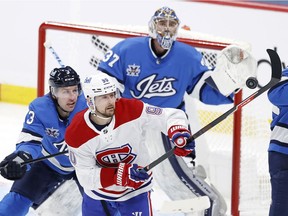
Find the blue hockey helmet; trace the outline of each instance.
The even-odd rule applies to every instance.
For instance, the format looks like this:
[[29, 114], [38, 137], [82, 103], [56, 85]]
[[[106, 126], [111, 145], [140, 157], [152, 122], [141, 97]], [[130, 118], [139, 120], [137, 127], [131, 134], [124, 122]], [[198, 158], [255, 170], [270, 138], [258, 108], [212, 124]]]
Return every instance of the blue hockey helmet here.
[[152, 17], [149, 22], [149, 32], [150, 36], [158, 41], [160, 45], [163, 49], [170, 49], [174, 41], [176, 40], [179, 27], [180, 23], [180, 21], [176, 14], [174, 10], [168, 7], [162, 7], [156, 11]]

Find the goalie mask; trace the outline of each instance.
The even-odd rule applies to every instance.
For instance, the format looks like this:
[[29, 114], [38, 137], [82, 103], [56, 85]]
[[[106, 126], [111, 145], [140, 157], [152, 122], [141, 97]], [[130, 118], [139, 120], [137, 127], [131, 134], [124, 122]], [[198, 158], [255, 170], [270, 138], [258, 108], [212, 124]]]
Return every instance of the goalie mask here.
[[83, 83], [83, 91], [87, 101], [87, 104], [92, 114], [96, 115], [96, 111], [98, 111], [99, 112], [96, 106], [96, 97], [99, 96], [107, 95], [111, 93], [115, 93], [115, 99], [119, 98], [119, 91], [116, 86], [116, 84], [112, 78], [106, 74], [101, 72], [98, 73], [100, 74], [93, 75], [86, 77]]
[[77, 86], [78, 88], [78, 95], [82, 94], [81, 93], [81, 87], [80, 78], [78, 74], [77, 74], [75, 70], [68, 66], [61, 68], [56, 68], [51, 71], [49, 81], [49, 88], [51, 93], [54, 98], [56, 98], [58, 97], [57, 92], [58, 88], [61, 87]]
[[157, 40], [160, 45], [163, 49], [170, 49], [177, 37], [178, 27], [179, 29], [180, 22], [174, 10], [168, 7], [162, 7], [155, 12], [151, 19], [149, 23], [149, 33], [152, 38]]

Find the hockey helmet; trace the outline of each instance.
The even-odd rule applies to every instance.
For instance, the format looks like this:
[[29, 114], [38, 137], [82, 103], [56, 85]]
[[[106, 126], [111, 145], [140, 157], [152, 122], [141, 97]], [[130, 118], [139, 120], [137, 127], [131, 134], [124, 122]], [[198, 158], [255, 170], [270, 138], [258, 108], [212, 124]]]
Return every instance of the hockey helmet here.
[[49, 89], [53, 96], [57, 96], [56, 95], [57, 88], [61, 87], [76, 86], [77, 84], [79, 96], [80, 95], [82, 91], [80, 79], [79, 75], [78, 75], [74, 69], [69, 66], [65, 66], [67, 67], [58, 68], [54, 68], [50, 73], [49, 82]]
[[156, 11], [152, 17], [149, 22], [149, 32], [150, 36], [158, 41], [160, 45], [163, 49], [170, 49], [174, 41], [176, 40], [179, 26], [180, 25], [180, 21], [177, 16], [174, 10], [168, 7], [162, 7]]
[[118, 96], [119, 98], [119, 92], [117, 86], [116, 88], [116, 83], [113, 78], [106, 74], [101, 72], [86, 77], [83, 83], [83, 91], [85, 96], [87, 100], [87, 104], [92, 113], [95, 113], [95, 97], [115, 92], [116, 99]]
[[49, 81], [49, 86], [56, 87], [64, 87], [78, 85], [80, 84], [80, 78], [76, 71], [69, 66], [65, 66], [67, 67], [60, 68], [56, 68], [51, 71]]

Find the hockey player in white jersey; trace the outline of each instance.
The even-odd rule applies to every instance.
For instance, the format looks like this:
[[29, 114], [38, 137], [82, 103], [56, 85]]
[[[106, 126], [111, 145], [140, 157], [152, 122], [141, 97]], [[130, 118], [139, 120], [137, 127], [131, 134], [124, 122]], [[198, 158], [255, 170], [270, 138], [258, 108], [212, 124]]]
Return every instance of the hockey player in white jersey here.
[[[65, 139], [69, 149], [69, 154], [70, 160], [75, 168], [77, 177], [84, 190], [82, 209], [82, 216], [114, 215], [117, 211], [123, 216], [134, 215], [149, 216], [153, 216], [150, 195], [153, 182], [153, 175], [151, 171], [147, 173], [140, 169], [151, 162], [148, 151], [149, 146], [145, 141], [145, 134], [148, 128], [167, 134], [176, 147], [174, 153], [179, 156], [184, 156], [192, 152], [195, 146], [194, 142], [185, 142], [191, 135], [188, 129], [188, 122], [185, 114], [182, 110], [170, 108], [161, 108], [146, 104], [140, 100], [119, 98], [118, 99], [117, 88], [112, 78], [105, 74], [101, 73], [86, 78], [83, 84], [83, 90], [87, 100], [88, 109], [80, 112], [76, 115], [66, 132]], [[104, 201], [107, 204], [105, 210], [101, 207]], [[169, 176], [164, 180], [169, 182]]]
[[[206, 104], [215, 105], [232, 103], [235, 91], [244, 87], [248, 77], [256, 77], [256, 60], [250, 55], [248, 51], [240, 47], [232, 45], [227, 47], [220, 53], [217, 64], [215, 69], [207, 67], [204, 59], [200, 52], [193, 47], [176, 40], [180, 21], [174, 10], [168, 7], [162, 7], [155, 12], [149, 23], [149, 36], [130, 38], [124, 40], [115, 45], [112, 49], [107, 52], [98, 69], [103, 72], [113, 77], [118, 81], [121, 88], [122, 97], [139, 99], [145, 102], [156, 106], [176, 108], [186, 111], [184, 97], [186, 93], [190, 96]], [[175, 173], [170, 175], [171, 181], [166, 184], [160, 183], [159, 185], [172, 200], [187, 199], [199, 196], [208, 195], [211, 201], [211, 208], [204, 212], [206, 216], [215, 216], [224, 215], [226, 210], [226, 206], [217, 190], [205, 182], [203, 178], [193, 174], [187, 167], [181, 158], [172, 157], [160, 165], [161, 169], [155, 173], [160, 181], [168, 173]], [[160, 154], [173, 148], [171, 147], [165, 136], [158, 134], [154, 131], [150, 131], [148, 138], [153, 136], [154, 146], [159, 146], [155, 143], [163, 143], [162, 149], [151, 149], [151, 155], [156, 157]]]

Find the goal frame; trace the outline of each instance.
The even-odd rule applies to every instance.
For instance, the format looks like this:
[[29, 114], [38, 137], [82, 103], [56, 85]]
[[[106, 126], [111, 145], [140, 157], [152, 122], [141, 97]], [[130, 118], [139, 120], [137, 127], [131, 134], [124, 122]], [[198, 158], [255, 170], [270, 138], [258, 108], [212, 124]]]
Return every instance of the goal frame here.
[[[87, 34], [93, 34], [103, 36], [115, 37], [124, 39], [130, 37], [147, 36], [147, 33], [143, 33], [131, 31], [115, 29], [76, 24], [48, 21], [43, 23], [39, 26], [38, 37], [38, 63], [37, 86], [37, 97], [44, 95], [45, 83], [45, 62], [46, 56], [44, 44], [46, 40], [46, 35], [47, 31], [54, 30], [68, 32]], [[240, 199], [239, 195], [240, 189], [240, 155], [241, 143], [242, 111], [240, 107], [233, 115], [233, 143], [232, 158], [231, 195], [231, 215], [235, 216], [239, 216], [239, 203]], [[212, 48], [216, 50], [221, 50], [231, 44], [227, 43], [214, 41], [210, 40], [192, 39], [188, 38], [178, 37], [177, 40], [192, 46], [202, 48]], [[235, 105], [239, 104], [242, 100], [242, 91], [239, 91], [234, 98], [234, 103]]]

